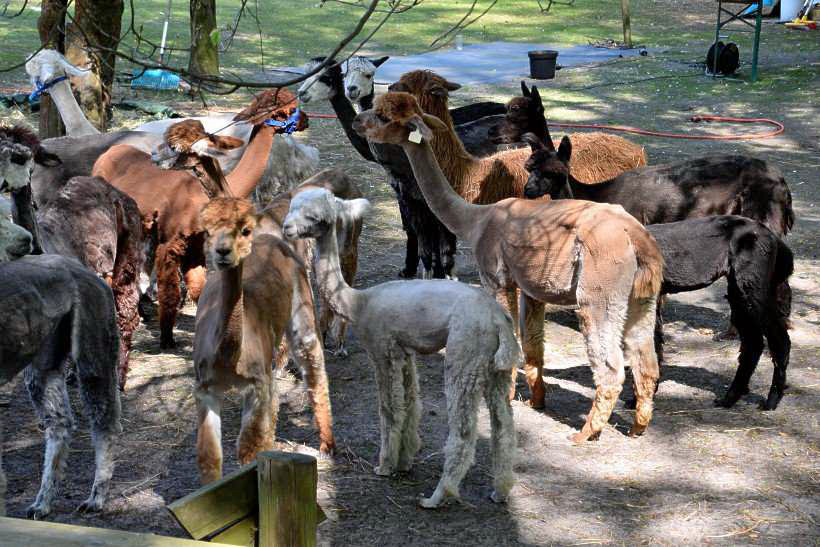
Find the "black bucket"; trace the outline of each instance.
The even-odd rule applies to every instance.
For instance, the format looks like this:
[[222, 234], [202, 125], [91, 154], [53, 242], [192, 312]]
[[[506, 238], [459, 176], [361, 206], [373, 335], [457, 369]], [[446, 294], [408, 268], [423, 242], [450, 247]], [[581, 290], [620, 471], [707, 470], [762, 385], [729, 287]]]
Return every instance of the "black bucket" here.
[[556, 60], [558, 55], [558, 51], [548, 50], [541, 50], [537, 51], [528, 51], [530, 66], [530, 70], [531, 78], [536, 79], [552, 79], [555, 75]]

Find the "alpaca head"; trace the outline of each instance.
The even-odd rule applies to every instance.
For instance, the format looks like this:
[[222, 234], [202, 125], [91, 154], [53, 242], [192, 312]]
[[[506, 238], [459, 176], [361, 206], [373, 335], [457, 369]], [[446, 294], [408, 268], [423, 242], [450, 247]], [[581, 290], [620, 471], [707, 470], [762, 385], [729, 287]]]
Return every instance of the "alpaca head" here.
[[[270, 120], [285, 122], [298, 111], [298, 99], [292, 92], [285, 88], [273, 88], [264, 91], [254, 97], [250, 105], [237, 114], [233, 119], [236, 122], [240, 121], [249, 123], [255, 126], [259, 126]], [[308, 115], [300, 110], [296, 126], [292, 131], [303, 131], [309, 127]], [[286, 133], [286, 128], [277, 126], [275, 133]]]
[[525, 168], [530, 174], [524, 189], [524, 196], [531, 199], [549, 194], [552, 199], [558, 199], [572, 196], [569, 184], [570, 162], [572, 147], [569, 137], [564, 136], [557, 151], [551, 146], [546, 145], [542, 140], [532, 133], [527, 133], [522, 138], [531, 146], [532, 154], [525, 163]]
[[364, 137], [375, 142], [402, 145], [408, 142], [421, 142], [416, 137], [420, 137], [429, 141], [433, 136], [433, 131], [445, 131], [449, 128], [440, 120], [434, 116], [424, 113], [413, 95], [402, 92], [389, 92], [376, 98], [373, 109], [360, 113], [354, 121], [353, 126], [354, 130]]
[[16, 259], [30, 253], [32, 249], [32, 236], [28, 231], [14, 223], [12, 219], [12, 211], [11, 202], [4, 197], [0, 197], [0, 263]]
[[6, 191], [17, 190], [29, 184], [32, 171], [35, 163], [50, 168], [61, 164], [61, 160], [56, 156], [46, 151], [40, 144], [39, 140], [33, 132], [22, 126], [0, 126], [0, 191]]
[[325, 235], [341, 216], [352, 221], [363, 217], [370, 208], [370, 202], [365, 199], [342, 200], [336, 197], [327, 188], [312, 188], [299, 193], [292, 198], [289, 210], [283, 224], [283, 231], [286, 237], [291, 239], [302, 238], [319, 238]]
[[389, 86], [388, 90], [392, 92], [404, 92], [412, 94], [418, 101], [423, 111], [443, 119], [448, 111], [448, 104], [449, 92], [460, 89], [461, 85], [447, 80], [434, 72], [429, 70], [415, 70], [403, 74], [399, 80]]
[[[535, 130], [534, 128], [544, 123], [544, 110], [541, 98], [536, 85], [528, 88], [525, 81], [521, 81], [521, 88], [523, 96], [513, 98], [507, 103], [505, 117], [502, 122], [490, 128], [488, 135], [493, 144], [511, 144], [520, 142], [524, 133]], [[546, 145], [552, 147], [551, 139]]]
[[250, 253], [252, 248], [253, 232], [258, 222], [258, 216], [252, 202], [246, 199], [223, 197], [218, 197], [209, 201], [200, 212], [200, 223], [206, 234], [206, 252], [214, 266], [218, 269], [223, 270], [237, 267]]
[[[343, 88], [343, 77], [341, 67], [332, 59], [331, 64], [324, 69], [304, 81], [297, 91], [298, 97], [301, 102], [306, 104], [312, 101], [329, 100], [335, 96], [338, 90]], [[325, 61], [326, 57], [315, 57], [306, 63], [304, 67], [305, 73], [312, 71], [319, 65]]]
[[89, 74], [89, 70], [84, 70], [79, 68], [68, 62], [62, 54], [54, 50], [47, 49], [43, 49], [26, 62], [25, 69], [30, 78], [33, 87], [36, 88], [57, 78], [64, 75], [73, 76], [85, 76]]
[[163, 141], [152, 155], [152, 160], [164, 169], [185, 165], [202, 157], [214, 157], [244, 145], [244, 141], [235, 137], [210, 134], [206, 132], [202, 123], [194, 119], [188, 119], [172, 125], [165, 131]]
[[370, 58], [363, 56], [353, 56], [347, 62], [347, 67], [343, 82], [346, 97], [352, 101], [357, 101], [361, 98], [374, 94], [374, 78], [377, 68], [389, 59], [389, 56], [377, 58]]

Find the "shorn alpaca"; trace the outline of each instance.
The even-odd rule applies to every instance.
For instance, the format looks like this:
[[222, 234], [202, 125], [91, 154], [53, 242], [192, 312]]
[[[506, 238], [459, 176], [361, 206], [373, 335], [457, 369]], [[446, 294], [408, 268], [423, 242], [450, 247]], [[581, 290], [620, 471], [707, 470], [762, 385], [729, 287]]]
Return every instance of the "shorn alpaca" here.
[[[197, 380], [198, 432], [197, 441], [198, 463], [202, 483], [208, 483], [221, 477], [222, 459], [220, 410], [224, 393], [233, 388], [243, 391], [242, 425], [237, 442], [238, 459], [244, 464], [251, 462], [260, 450], [272, 450], [278, 406], [277, 392], [271, 364], [282, 335], [286, 334], [292, 347], [301, 348], [298, 338], [311, 337], [318, 343], [312, 307], [307, 305], [302, 295], [311, 292], [304, 265], [289, 244], [276, 236], [256, 230], [259, 218], [251, 201], [236, 198], [220, 197], [210, 201], [202, 208], [201, 223], [207, 234], [207, 252], [216, 271], [210, 274], [197, 309], [194, 349], [194, 362]], [[296, 351], [294, 355], [308, 374], [324, 373], [323, 360], [310, 363]], [[322, 452], [331, 452], [334, 445], [332, 435], [322, 438]]]
[[512, 412], [508, 396], [511, 385], [511, 371], [520, 363], [520, 352], [509, 315], [485, 292], [454, 281], [396, 281], [361, 290], [352, 289], [345, 281], [340, 268], [336, 230], [339, 217], [358, 218], [370, 207], [366, 200], [340, 200], [325, 189], [311, 189], [294, 196], [283, 229], [288, 238], [316, 238], [319, 255], [317, 272], [319, 288], [335, 311], [349, 320], [356, 335], [368, 352], [375, 370], [378, 389], [381, 437], [379, 463], [374, 472], [383, 476], [410, 469], [420, 445], [418, 429], [421, 412], [415, 354], [430, 354], [446, 347], [445, 379], [449, 432], [445, 448], [444, 471], [433, 496], [419, 500], [422, 507], [435, 508], [450, 498], [459, 498], [459, 485], [473, 461], [475, 451], [477, 406], [483, 392], [491, 418], [494, 488], [492, 499], [497, 502], [505, 501], [514, 482], [513, 471], [516, 443]]
[[[190, 295], [194, 301], [198, 298], [204, 279], [205, 257], [202, 250], [203, 233], [199, 225], [199, 210], [213, 194], [213, 184], [226, 184], [231, 196], [246, 197], [252, 192], [264, 172], [274, 134], [282, 129], [264, 125], [264, 119], [273, 117], [283, 122], [296, 111], [295, 98], [288, 90], [268, 90], [256, 98], [257, 107], [246, 109], [244, 116], [258, 124], [238, 166], [222, 183], [211, 181], [203, 186], [203, 180], [185, 170], [164, 170], [153, 163], [150, 156], [130, 146], [114, 146], [97, 160], [92, 173], [96, 176], [100, 176], [130, 196], [137, 202], [145, 225], [151, 227], [151, 235], [156, 245], [156, 266], [159, 294], [160, 345], [164, 348], [174, 347], [173, 330], [181, 296], [179, 288], [179, 274], [181, 268]], [[196, 122], [183, 122], [189, 143], [186, 154], [188, 160], [207, 155], [211, 148], [229, 149], [241, 141], [208, 134], [194, 129]], [[297, 129], [307, 128], [307, 117], [302, 113]]]
[[[380, 164], [385, 170], [388, 182], [396, 193], [403, 228], [407, 237], [404, 267], [399, 272], [399, 277], [412, 278], [416, 276], [420, 258], [422, 263], [425, 277], [442, 278], [451, 274], [454, 263], [456, 239], [431, 212], [419, 190], [406, 157], [400, 147], [370, 142], [358, 135], [351, 127], [356, 113], [350, 101], [345, 95], [344, 77], [340, 65], [331, 65], [321, 72], [306, 80], [298, 90], [300, 100], [304, 103], [320, 100], [329, 100], [350, 142], [364, 159]], [[491, 105], [483, 104], [453, 110], [452, 117], [467, 121], [492, 109]], [[371, 79], [360, 77], [361, 94], [359, 101], [363, 110], [372, 107], [373, 88]], [[325, 57], [316, 57], [305, 66], [306, 71], [313, 70]], [[365, 63], [353, 62], [350, 72]], [[370, 88], [364, 89], [366, 81], [370, 81]]]
[[[112, 291], [97, 276], [72, 259], [54, 255], [25, 256], [9, 263], [0, 263], [0, 385], [6, 384], [25, 368], [24, 379], [32, 403], [45, 431], [46, 444], [41, 485], [35, 501], [28, 509], [28, 517], [39, 519], [50, 513], [59, 482], [66, 469], [71, 433], [75, 426], [66, 388], [63, 364], [67, 359], [76, 365], [82, 399], [91, 422], [96, 468], [90, 496], [80, 506], [80, 511], [99, 510], [104, 506], [114, 466], [111, 450], [115, 437], [120, 431], [120, 404], [116, 375], [118, 356], [118, 337]], [[6, 481], [0, 468], [0, 495]], [[0, 514], [4, 513], [0, 496]]]
[[637, 410], [631, 435], [643, 433], [651, 418], [658, 368], [653, 342], [656, 302], [661, 287], [663, 262], [656, 244], [644, 227], [620, 207], [573, 200], [536, 202], [520, 199], [507, 199], [491, 205], [469, 204], [452, 189], [437, 162], [430, 143], [434, 130], [443, 131], [449, 128], [437, 118], [423, 113], [412, 94], [388, 93], [377, 98], [374, 109], [357, 115], [355, 127], [368, 139], [402, 145], [407, 154], [420, 187], [431, 208], [447, 227], [472, 246], [484, 287], [497, 293], [520, 289], [523, 296], [522, 336], [525, 356], [525, 372], [531, 392], [531, 406], [543, 407], [545, 391], [542, 375], [544, 302], [576, 305], [596, 386], [596, 396], [584, 427], [571, 438], [577, 443], [598, 436], [609, 418], [623, 385], [625, 364], [629, 362], [637, 388]]
[[[672, 294], [697, 290], [710, 285], [724, 276], [728, 283], [728, 299], [731, 309], [732, 324], [736, 326], [740, 340], [739, 368], [726, 394], [715, 401], [717, 406], [730, 407], [749, 391], [749, 382], [762, 354], [765, 336], [774, 364], [773, 378], [768, 396], [760, 406], [765, 410], [776, 409], [784, 393], [790, 349], [790, 340], [787, 327], [791, 301], [791, 291], [788, 280], [793, 270], [793, 256], [791, 250], [768, 228], [756, 221], [741, 216], [715, 216], [663, 224], [655, 224], [646, 227], [656, 240], [666, 262], [662, 294]], [[656, 347], [659, 358], [662, 362], [662, 318], [659, 310], [656, 332]]]
[[537, 137], [527, 137], [532, 151], [525, 168], [531, 173], [525, 189], [526, 197], [533, 198], [548, 194], [554, 199], [565, 197], [621, 205], [626, 211], [645, 224], [667, 223], [692, 218], [723, 214], [735, 214], [758, 220], [780, 236], [788, 233], [794, 222], [791, 193], [781, 172], [766, 161], [743, 156], [714, 156], [634, 169], [599, 184], [584, 184], [574, 177], [570, 167], [575, 145], [565, 136], [557, 151], [547, 146]]
[[[74, 258], [100, 276], [113, 289], [121, 338], [118, 377], [120, 387], [124, 388], [129, 367], [129, 355], [133, 333], [139, 325], [138, 304], [139, 295], [138, 276], [143, 266], [143, 229], [137, 204], [128, 196], [97, 177], [73, 177], [47, 202], [34, 211], [29, 192], [15, 196], [18, 206], [18, 215], [26, 220], [22, 223], [37, 234], [39, 251]], [[43, 161], [38, 138], [24, 127], [0, 127], [0, 148], [14, 148], [18, 161], [36, 164]], [[21, 176], [20, 183], [25, 183], [24, 187], [12, 188], [17, 194], [22, 192], [28, 184]], [[50, 161], [60, 161], [54, 156]]]
[[[573, 176], [580, 180], [588, 183], [601, 182], [628, 170], [647, 165], [647, 158], [643, 148], [621, 137], [600, 132], [575, 133], [570, 135], [574, 151], [570, 167]], [[542, 101], [538, 89], [534, 84], [530, 89], [523, 80], [521, 84], [522, 96], [511, 99], [507, 104], [507, 111], [502, 121], [489, 132], [487, 138], [496, 145], [502, 144], [512, 147], [526, 147], [528, 143], [524, 138], [525, 134], [532, 133], [548, 148], [555, 150], [555, 144], [550, 135]]]

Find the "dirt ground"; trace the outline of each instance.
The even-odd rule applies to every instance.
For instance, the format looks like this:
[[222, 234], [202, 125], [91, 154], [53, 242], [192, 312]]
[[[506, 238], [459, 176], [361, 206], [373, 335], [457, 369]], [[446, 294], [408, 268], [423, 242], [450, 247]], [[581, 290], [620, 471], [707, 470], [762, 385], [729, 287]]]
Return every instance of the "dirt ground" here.
[[[712, 400], [724, 391], [735, 373], [738, 342], [713, 340], [726, 323], [725, 284], [668, 299], [667, 355], [651, 427], [643, 438], [631, 439], [624, 435], [633, 418], [620, 401], [600, 441], [574, 447], [566, 437], [583, 423], [594, 390], [575, 316], [570, 309], [551, 312], [546, 323], [547, 407], [543, 412], [528, 408], [526, 385], [520, 379], [514, 409], [518, 435], [517, 485], [507, 506], [490, 503], [489, 426], [486, 410], [480, 414], [477, 460], [462, 484], [463, 503], [432, 512], [417, 507], [417, 496], [432, 493], [441, 470], [446, 425], [441, 354], [418, 359], [424, 405], [422, 435], [424, 445], [412, 472], [394, 479], [373, 474], [379, 443], [377, 404], [372, 372], [360, 344], [350, 338], [348, 358], [327, 355], [338, 453], [319, 462], [319, 500], [331, 519], [320, 527], [320, 543], [338, 545], [409, 545], [682, 544], [686, 543], [818, 545], [820, 512], [820, 364], [820, 316], [818, 244], [820, 222], [818, 102], [775, 102], [741, 83], [732, 103], [723, 96], [696, 95], [674, 79], [638, 88], [602, 86], [568, 108], [567, 101], [551, 101], [549, 90], [607, 82], [601, 69], [591, 75], [565, 74], [543, 86], [547, 112], [553, 119], [628, 123], [632, 125], [687, 129], [684, 117], [696, 113], [774, 117], [786, 123], [786, 134], [769, 140], [720, 142], [643, 139], [652, 164], [714, 153], [747, 153], [768, 159], [782, 169], [793, 193], [797, 222], [787, 241], [796, 254], [789, 389], [776, 412], [761, 412], [757, 406], [768, 391], [772, 367], [766, 354], [752, 380], [751, 393], [730, 410], [712, 407]], [[198, 488], [195, 455], [195, 420], [191, 358], [195, 307], [189, 303], [177, 324], [178, 351], [160, 353], [157, 323], [142, 325], [136, 334], [128, 389], [123, 398], [123, 433], [115, 450], [117, 465], [109, 503], [102, 514], [82, 515], [73, 511], [88, 494], [93, 474], [93, 452], [86, 420], [82, 417], [72, 444], [68, 471], [49, 521], [185, 536], [164, 506]], [[335, 120], [316, 120], [301, 138], [320, 148], [323, 163], [350, 171], [375, 206], [361, 237], [359, 287], [394, 279], [403, 258], [403, 240], [396, 203], [380, 169], [356, 157]], [[44, 441], [20, 378], [0, 389], [9, 516], [23, 517], [39, 486]], [[316, 451], [318, 437], [302, 384], [292, 372], [278, 382], [282, 400], [276, 435], [284, 450]], [[227, 472], [236, 468], [235, 451], [240, 402], [236, 396], [225, 405], [223, 434]], [[518, 93], [518, 82], [459, 90], [455, 102], [508, 98]], [[461, 249], [457, 258], [460, 280], [477, 284], [476, 270], [468, 249]], [[813, 52], [780, 63], [801, 62], [815, 68], [804, 85], [818, 89], [816, 41]], [[782, 69], [765, 51], [761, 62]], [[328, 113], [330, 107], [311, 105], [311, 110]], [[656, 57], [656, 65], [675, 64]]]

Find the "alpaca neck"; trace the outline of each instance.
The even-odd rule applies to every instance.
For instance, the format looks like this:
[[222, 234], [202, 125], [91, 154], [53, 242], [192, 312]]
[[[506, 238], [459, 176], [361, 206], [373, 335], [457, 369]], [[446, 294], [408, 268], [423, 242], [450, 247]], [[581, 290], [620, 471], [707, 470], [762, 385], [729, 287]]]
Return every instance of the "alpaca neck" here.
[[67, 134], [72, 137], [98, 134], [100, 133], [87, 119], [78, 104], [73, 94], [68, 80], [66, 79], [55, 84], [49, 88], [48, 92], [56, 105], [63, 121], [66, 127]]
[[464, 178], [481, 160], [471, 155], [464, 147], [454, 128], [454, 123], [446, 102], [436, 98], [431, 100], [424, 94], [418, 98], [423, 111], [438, 118], [447, 125], [448, 129], [436, 132], [432, 140], [432, 149], [436, 157], [443, 160], [440, 166], [449, 185], [460, 195], [464, 195]]
[[534, 119], [530, 118], [526, 132], [531, 132], [537, 136], [542, 142], [552, 144], [552, 139], [550, 135], [546, 118], [542, 115], [538, 115]]
[[420, 144], [404, 143], [403, 148], [409, 160], [416, 180], [428, 205], [435, 215], [447, 228], [461, 239], [472, 241], [472, 233], [481, 223], [482, 216], [491, 211], [489, 206], [471, 204], [464, 200], [451, 186], [444, 174], [429, 143], [425, 141]]
[[236, 166], [226, 178], [227, 185], [233, 197], [246, 198], [261, 180], [267, 166], [275, 134], [275, 130], [271, 127], [263, 125], [255, 128], [243, 154]]
[[242, 280], [243, 267], [241, 263], [236, 267], [217, 270], [220, 282], [220, 289], [218, 305], [219, 329], [217, 334], [221, 351], [237, 351], [241, 343], [242, 335], [243, 314], [244, 310]]
[[[334, 85], [333, 94], [330, 100], [331, 105], [350, 142], [361, 156], [367, 161], [377, 162], [371, 151], [367, 140], [359, 135], [352, 127], [353, 122], [357, 114], [352, 104], [345, 95], [341, 80], [338, 84]], [[372, 101], [370, 105], [367, 109], [372, 108]], [[361, 108], [365, 109], [364, 103]]]
[[317, 274], [319, 290], [323, 297], [327, 301], [333, 312], [341, 316], [348, 321], [354, 322], [356, 318], [357, 305], [362, 296], [362, 292], [351, 288], [344, 279], [340, 264], [336, 230], [336, 222], [331, 222], [331, 227], [326, 233], [317, 239], [317, 244], [319, 255], [317, 267]]
[[36, 218], [33, 204], [32, 191], [30, 184], [24, 186], [11, 192], [12, 198], [12, 202], [14, 206], [12, 210], [14, 223], [25, 229], [31, 234], [32, 238], [31, 244], [32, 248], [31, 254], [43, 254], [43, 240], [41, 231]]
[[570, 173], [568, 176], [569, 185], [572, 192], [572, 198], [575, 199], [599, 202], [605, 202], [607, 199], [600, 197], [604, 194], [612, 187], [614, 178], [600, 183], [592, 184], [585, 183], [578, 180]]

